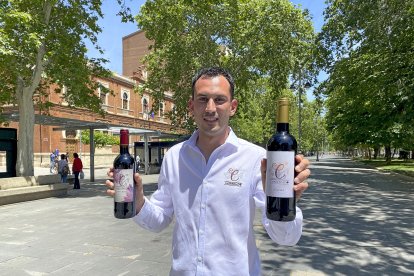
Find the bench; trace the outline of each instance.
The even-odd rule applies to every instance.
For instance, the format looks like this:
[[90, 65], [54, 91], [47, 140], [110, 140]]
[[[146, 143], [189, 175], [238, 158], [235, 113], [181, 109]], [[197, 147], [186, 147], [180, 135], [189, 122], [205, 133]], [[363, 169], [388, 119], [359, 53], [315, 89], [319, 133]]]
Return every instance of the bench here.
[[2, 205], [20, 202], [45, 198], [50, 197], [63, 196], [67, 194], [67, 189], [68, 185], [60, 182], [60, 175], [44, 175], [42, 176], [14, 177], [6, 178], [0, 178], [0, 205]]

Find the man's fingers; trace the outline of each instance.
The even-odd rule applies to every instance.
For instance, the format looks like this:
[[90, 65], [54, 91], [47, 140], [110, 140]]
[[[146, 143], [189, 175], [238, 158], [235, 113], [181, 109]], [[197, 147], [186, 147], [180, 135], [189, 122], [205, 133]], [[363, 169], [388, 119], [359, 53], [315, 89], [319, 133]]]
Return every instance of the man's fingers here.
[[299, 199], [303, 193], [308, 187], [309, 186], [307, 182], [302, 182], [302, 183], [295, 185], [294, 188], [296, 196], [296, 200], [300, 200]]
[[296, 155], [295, 158], [296, 165], [295, 167], [295, 171], [297, 174], [294, 180], [295, 184], [294, 186], [294, 190], [296, 195], [296, 199], [299, 200], [303, 193], [308, 187], [309, 186], [307, 182], [304, 182], [310, 175], [311, 174], [309, 169], [308, 168], [310, 163], [308, 159], [304, 158], [304, 156], [302, 155]]
[[113, 197], [115, 195], [114, 186], [113, 182], [109, 180], [106, 180], [105, 184], [107, 187], [108, 188], [106, 192], [107, 194], [108, 195]]
[[297, 184], [298, 184], [306, 180], [310, 175], [310, 170], [308, 169], [306, 169], [302, 171], [295, 177], [294, 181], [296, 185]]
[[107, 172], [107, 176], [111, 178], [113, 177], [113, 173], [114, 169], [113, 167], [110, 167]]
[[296, 163], [295, 170], [296, 172], [300, 172], [308, 168], [309, 166], [309, 160], [304, 158], [303, 159], [303, 155], [296, 155], [295, 159]]
[[139, 173], [135, 173], [134, 175], [135, 185], [137, 186], [141, 186], [142, 184], [142, 179]]
[[309, 186], [307, 182], [304, 182], [300, 183], [296, 185], [294, 185], [294, 189], [296, 192], [303, 193], [308, 187]]
[[106, 180], [105, 185], [110, 189], [114, 189], [114, 183], [110, 180]]
[[305, 157], [301, 154], [297, 154], [296, 156], [295, 154], [295, 164], [299, 164], [304, 158]]

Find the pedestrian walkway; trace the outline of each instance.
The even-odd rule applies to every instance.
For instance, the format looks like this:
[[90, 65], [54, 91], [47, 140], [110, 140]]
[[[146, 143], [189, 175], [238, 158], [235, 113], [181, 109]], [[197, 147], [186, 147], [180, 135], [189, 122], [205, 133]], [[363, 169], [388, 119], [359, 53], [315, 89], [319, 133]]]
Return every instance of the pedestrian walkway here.
[[379, 171], [363, 164], [344, 159], [323, 159], [318, 162], [312, 160], [312, 174], [309, 187], [299, 205], [303, 211], [305, 219], [303, 235], [298, 246], [287, 249], [283, 249], [279, 247], [273, 248], [271, 242], [265, 238], [265, 233], [261, 232], [263, 241], [261, 246], [262, 264], [268, 275], [289, 275], [289, 271], [296, 271], [305, 276], [304, 272], [321, 273], [328, 275], [414, 275], [414, 178]]
[[[305, 217], [304, 232], [299, 244], [294, 247], [276, 246], [267, 236], [257, 215], [254, 227], [261, 256], [263, 275], [414, 275], [414, 206], [413, 201], [414, 179], [388, 174], [345, 159], [323, 158], [319, 162], [313, 161], [310, 187], [299, 203]], [[170, 266], [172, 225], [160, 233], [152, 233], [140, 228], [131, 220], [120, 220], [113, 217], [113, 199], [105, 195], [104, 169], [97, 177], [97, 181], [92, 183], [82, 183], [80, 191], [69, 189], [67, 197], [52, 198], [0, 206], [0, 275], [155, 275], [168, 275]], [[150, 196], [157, 187], [157, 175], [143, 175], [145, 195]]]

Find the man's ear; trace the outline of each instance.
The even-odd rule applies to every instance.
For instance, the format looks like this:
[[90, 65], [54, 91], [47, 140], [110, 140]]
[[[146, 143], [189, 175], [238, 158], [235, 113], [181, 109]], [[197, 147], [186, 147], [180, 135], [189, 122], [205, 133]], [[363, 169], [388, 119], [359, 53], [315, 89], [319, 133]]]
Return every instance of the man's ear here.
[[194, 102], [192, 98], [190, 98], [188, 102], [188, 109], [191, 114], [193, 114], [194, 106]]
[[231, 102], [231, 105], [230, 116], [233, 116], [236, 112], [238, 104], [238, 101], [235, 99], [234, 98]]

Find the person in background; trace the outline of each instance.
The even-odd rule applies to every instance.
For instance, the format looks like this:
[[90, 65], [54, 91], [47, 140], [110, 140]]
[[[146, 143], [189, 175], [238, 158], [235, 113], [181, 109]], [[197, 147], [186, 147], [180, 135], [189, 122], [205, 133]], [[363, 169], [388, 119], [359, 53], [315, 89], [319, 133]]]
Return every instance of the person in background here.
[[141, 160], [139, 154], [137, 154], [135, 158], [136, 164], [136, 172], [140, 172], [139, 171]]
[[55, 165], [55, 161], [56, 157], [54, 153], [52, 152], [50, 155], [50, 173], [55, 173], [54, 170]]
[[[254, 221], [257, 207], [262, 210], [261, 215], [263, 226], [272, 240], [279, 245], [294, 246], [301, 238], [303, 217], [301, 210], [297, 207], [295, 220], [288, 222], [272, 221], [266, 218], [265, 206], [266, 196], [264, 192], [266, 173], [266, 150], [245, 140], [238, 138], [229, 125], [229, 120], [236, 112], [238, 102], [234, 97], [234, 81], [230, 74], [222, 68], [213, 67], [201, 70], [192, 80], [193, 93], [188, 105], [198, 128], [188, 140], [172, 147], [164, 156], [158, 181], [158, 188], [149, 200], [144, 195], [142, 180], [139, 174], [135, 174], [136, 194], [136, 216], [132, 219], [144, 229], [155, 232], [163, 230], [174, 220], [172, 259], [171, 275], [261, 275], [261, 265], [254, 235]], [[298, 199], [308, 186], [306, 180], [310, 174], [309, 161], [300, 155], [296, 155], [296, 173], [294, 190]], [[107, 179], [108, 195], [115, 196], [114, 183]], [[113, 178], [113, 169], [109, 169], [108, 175]], [[273, 250], [283, 250], [278, 246]]]
[[83, 166], [82, 162], [77, 153], [74, 153], [73, 155], [74, 159], [73, 160], [72, 171], [73, 173], [75, 178], [74, 183], [74, 189], [80, 189], [80, 184], [79, 175], [82, 170], [83, 170]]
[[62, 183], [66, 183], [67, 181], [67, 177], [69, 173], [69, 166], [66, 158], [64, 154], [61, 154], [61, 158], [58, 162], [58, 173], [59, 173], [61, 177], [61, 181]]

